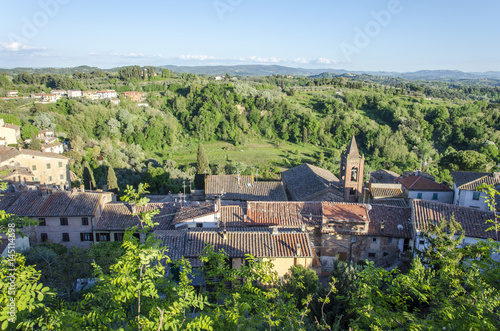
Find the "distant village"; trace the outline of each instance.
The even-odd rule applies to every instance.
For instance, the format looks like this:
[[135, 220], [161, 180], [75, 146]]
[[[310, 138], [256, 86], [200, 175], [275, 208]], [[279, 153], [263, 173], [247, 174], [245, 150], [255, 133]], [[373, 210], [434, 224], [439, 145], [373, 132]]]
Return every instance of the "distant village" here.
[[[19, 138], [19, 127], [1, 122], [0, 129], [0, 166], [3, 171], [2, 179], [9, 184], [0, 201], [0, 210], [37, 220], [40, 224], [25, 229], [27, 237], [17, 239], [16, 247], [21, 248], [48, 242], [87, 248], [92, 244], [107, 241], [122, 241], [126, 230], [140, 223], [134, 212], [156, 209], [160, 212], [153, 218], [157, 224], [152, 231], [165, 245], [172, 260], [187, 258], [195, 268], [202, 266], [199, 257], [206, 245], [213, 245], [216, 250], [223, 249], [228, 254], [232, 268], [239, 268], [244, 262], [245, 254], [273, 260], [275, 271], [282, 277], [291, 266], [299, 264], [315, 270], [318, 274], [329, 273], [335, 260], [358, 262], [366, 260], [373, 261], [377, 266], [390, 267], [409, 261], [412, 252], [427, 245], [422, 233], [441, 220], [453, 217], [461, 224], [465, 233], [464, 246], [489, 238], [498, 240], [494, 231], [487, 231], [486, 220], [496, 218], [485, 202], [485, 194], [475, 190], [484, 183], [500, 187], [500, 173], [453, 172], [453, 188], [435, 181], [433, 176], [418, 170], [400, 175], [384, 169], [371, 172], [367, 181], [363, 180], [365, 158], [359, 151], [354, 136], [340, 160], [340, 179], [325, 169], [306, 163], [282, 172], [280, 181], [260, 181], [252, 176], [236, 175], [205, 175], [203, 191], [188, 188], [184, 194], [149, 196], [150, 202], [140, 210], [128, 203], [118, 201], [112, 192], [100, 191], [86, 191], [81, 187], [71, 188], [72, 175], [69, 169], [69, 159], [61, 154], [68, 147], [60, 144], [51, 130], [41, 130], [39, 136], [45, 149], [36, 151], [7, 146]], [[95, 94], [112, 98], [115, 94], [108, 92]], [[0, 251], [6, 255], [4, 239]]]
[[[118, 97], [118, 93], [114, 90], [102, 90], [98, 91], [92, 90], [85, 91], [77, 90], [51, 90], [50, 93], [33, 93], [28, 96], [19, 96], [17, 90], [6, 91], [6, 97], [0, 98], [1, 100], [24, 99], [30, 99], [37, 103], [54, 103], [64, 97], [69, 98], [82, 98], [90, 100], [110, 100], [111, 103], [117, 104], [121, 103]], [[146, 94], [136, 91], [121, 92], [120, 95], [131, 100], [132, 101], [141, 103], [140, 106], [148, 106], [143, 102], [146, 98]]]

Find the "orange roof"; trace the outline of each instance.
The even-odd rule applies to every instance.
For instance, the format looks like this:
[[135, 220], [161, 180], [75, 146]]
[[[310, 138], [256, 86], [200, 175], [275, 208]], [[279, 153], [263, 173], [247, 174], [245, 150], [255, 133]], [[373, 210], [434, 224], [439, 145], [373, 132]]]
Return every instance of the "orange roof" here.
[[420, 176], [409, 176], [405, 177], [396, 179], [396, 181], [400, 183], [409, 190], [417, 190], [438, 191], [453, 191], [445, 185], [436, 182]]

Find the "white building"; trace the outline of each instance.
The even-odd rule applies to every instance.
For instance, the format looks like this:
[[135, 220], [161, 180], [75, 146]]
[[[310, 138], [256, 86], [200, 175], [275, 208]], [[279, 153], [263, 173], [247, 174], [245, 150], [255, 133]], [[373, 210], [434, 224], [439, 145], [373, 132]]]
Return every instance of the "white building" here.
[[69, 90], [67, 95], [68, 95], [69, 98], [75, 98], [82, 97], [83, 95], [82, 91], [80, 90]]
[[108, 99], [117, 98], [117, 92], [113, 90], [102, 90], [97, 92], [97, 95], [98, 93], [100, 99]]
[[176, 213], [173, 219], [172, 224], [177, 229], [203, 227], [216, 228], [220, 219], [220, 211], [218, 211], [218, 204], [213, 202], [209, 202], [207, 203], [196, 203], [184, 206], [180, 211]]
[[500, 183], [500, 173], [458, 172], [451, 172], [454, 182], [453, 191], [454, 189], [454, 200], [453, 204], [456, 205], [474, 208], [482, 210], [489, 210], [489, 209], [485, 201], [486, 194], [475, 190], [481, 185], [484, 184], [492, 185], [496, 188]]
[[428, 177], [428, 175], [416, 172], [415, 175], [403, 176], [395, 180], [402, 185], [403, 191], [407, 199], [419, 199], [452, 204], [453, 200], [453, 190], [444, 184], [438, 183]]

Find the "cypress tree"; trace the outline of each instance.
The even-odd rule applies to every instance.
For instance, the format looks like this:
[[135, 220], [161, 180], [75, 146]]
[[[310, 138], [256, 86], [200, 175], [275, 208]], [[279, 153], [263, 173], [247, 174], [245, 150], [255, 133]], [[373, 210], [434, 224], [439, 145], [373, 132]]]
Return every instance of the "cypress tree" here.
[[117, 180], [114, 169], [112, 167], [108, 167], [107, 181], [108, 191], [119, 190]]
[[85, 162], [84, 166], [83, 177], [84, 183], [84, 187], [85, 189], [89, 189], [91, 190], [96, 187], [96, 185], [92, 169], [91, 169], [89, 164], [87, 163], [89, 162]]
[[197, 174], [208, 174], [210, 173], [209, 162], [207, 157], [201, 144], [199, 144], [197, 158]]

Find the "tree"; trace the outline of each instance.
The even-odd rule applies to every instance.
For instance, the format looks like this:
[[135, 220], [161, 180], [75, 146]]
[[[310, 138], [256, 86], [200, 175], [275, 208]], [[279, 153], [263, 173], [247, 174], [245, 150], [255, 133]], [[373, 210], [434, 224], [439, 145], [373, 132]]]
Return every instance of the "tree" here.
[[87, 188], [90, 190], [94, 189], [96, 187], [96, 183], [95, 181], [93, 172], [88, 163], [85, 160], [84, 165], [83, 177], [84, 183], [84, 188], [87, 189]]
[[119, 189], [116, 176], [113, 167], [109, 166], [111, 167], [108, 167], [107, 181], [108, 190], [111, 191], [115, 190], [119, 191]]
[[200, 143], [198, 147], [197, 160], [197, 174], [206, 174], [210, 172], [209, 166], [209, 162], [203, 147]]
[[29, 149], [39, 151], [41, 151], [42, 146], [40, 140], [35, 136], [34, 132], [32, 132], [31, 139], [31, 141], [29, 145]]

